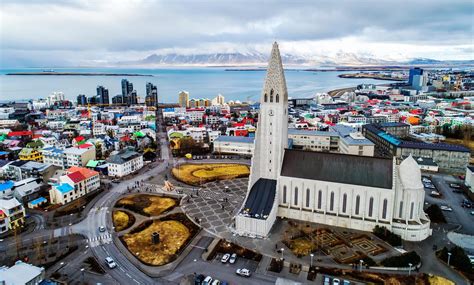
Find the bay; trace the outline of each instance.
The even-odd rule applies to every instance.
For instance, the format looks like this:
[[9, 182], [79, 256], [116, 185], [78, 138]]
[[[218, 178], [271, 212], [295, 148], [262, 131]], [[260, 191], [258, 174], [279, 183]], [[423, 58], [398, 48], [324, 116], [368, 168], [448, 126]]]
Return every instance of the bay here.
[[[146, 83], [151, 82], [158, 86], [159, 102], [169, 103], [178, 101], [178, 93], [183, 90], [189, 91], [191, 98], [213, 98], [218, 94], [222, 94], [226, 100], [258, 101], [263, 84], [265, 71], [230, 71], [220, 68], [167, 68], [151, 69], [129, 68], [54, 68], [58, 72], [109, 73], [143, 74], [152, 76], [105, 76], [29, 75], [6, 75], [7, 73], [20, 72], [42, 72], [43, 69], [28, 68], [18, 69], [0, 69], [0, 101], [23, 100], [45, 98], [54, 91], [60, 91], [65, 93], [66, 98], [75, 102], [78, 94], [89, 96], [95, 95], [97, 86], [101, 85], [109, 89], [110, 97], [121, 93], [121, 80], [125, 78], [132, 82], [139, 96], [144, 100]], [[381, 84], [390, 82], [370, 79], [358, 79], [338, 78], [339, 74], [351, 72], [323, 71], [308, 71], [288, 69], [285, 73], [288, 89], [289, 97], [296, 98], [312, 97], [319, 92], [327, 92], [334, 89], [355, 86], [362, 83], [368, 83]]]

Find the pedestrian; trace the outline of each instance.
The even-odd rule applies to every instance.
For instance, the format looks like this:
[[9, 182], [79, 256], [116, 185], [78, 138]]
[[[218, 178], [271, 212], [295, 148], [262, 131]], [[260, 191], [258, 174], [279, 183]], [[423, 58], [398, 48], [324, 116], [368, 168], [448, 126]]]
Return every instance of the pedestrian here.
[[278, 245], [276, 243], [275, 245], [275, 250], [279, 249], [278, 248]]

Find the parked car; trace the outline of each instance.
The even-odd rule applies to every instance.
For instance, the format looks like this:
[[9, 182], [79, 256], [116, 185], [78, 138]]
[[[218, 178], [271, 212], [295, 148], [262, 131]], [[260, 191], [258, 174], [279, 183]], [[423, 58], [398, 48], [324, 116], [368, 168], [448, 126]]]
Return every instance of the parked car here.
[[340, 285], [340, 280], [338, 278], [334, 278], [336, 279], [333, 279], [333, 283], [331, 284], [336, 285]]
[[202, 284], [205, 285], [211, 285], [211, 284], [213, 280], [211, 276], [208, 276], [203, 280]]
[[471, 215], [474, 215], [474, 211], [471, 211]]
[[454, 183], [450, 183], [449, 186], [452, 188], [456, 189], [460, 189], [462, 187], [458, 184]]
[[117, 265], [114, 260], [110, 257], [106, 257], [105, 259], [107, 266], [111, 269], [115, 268], [116, 266], [117, 268]]
[[323, 280], [323, 284], [326, 285], [330, 285], [330, 278], [327, 276], [325, 276]]
[[469, 200], [465, 199], [464, 198], [461, 204], [461, 206], [467, 208], [471, 208], [472, 206], [471, 202]]
[[100, 226], [99, 228], [99, 232], [105, 232], [106, 230], [106, 228], [104, 226]]
[[244, 277], [250, 277], [251, 275], [251, 273], [249, 269], [243, 268], [242, 269], [238, 269], [236, 270], [236, 274]]
[[221, 282], [218, 280], [217, 279], [213, 280], [214, 281], [210, 284], [213, 285], [221, 285]]
[[230, 264], [234, 264], [236, 262], [237, 254], [235, 253], [233, 253], [230, 258], [229, 261]]
[[434, 190], [432, 192], [431, 190], [430, 196], [435, 197], [440, 197], [441, 195], [438, 191]]
[[422, 182], [429, 183], [431, 183], [431, 180], [430, 179], [426, 177], [422, 177]]
[[223, 255], [221, 259], [222, 264], [223, 263], [226, 263], [229, 259], [230, 258], [230, 254], [228, 253], [227, 253]]
[[440, 208], [441, 210], [446, 211], [452, 211], [454, 210], [450, 207], [445, 205], [441, 205]]
[[120, 183], [120, 180], [118, 179], [114, 179], [113, 178], [112, 183]]
[[197, 275], [196, 275], [194, 279], [194, 285], [201, 285], [205, 278], [205, 276], [201, 274]]
[[350, 281], [346, 280], [344, 280], [343, 283], [343, 285], [350, 285], [351, 284]]

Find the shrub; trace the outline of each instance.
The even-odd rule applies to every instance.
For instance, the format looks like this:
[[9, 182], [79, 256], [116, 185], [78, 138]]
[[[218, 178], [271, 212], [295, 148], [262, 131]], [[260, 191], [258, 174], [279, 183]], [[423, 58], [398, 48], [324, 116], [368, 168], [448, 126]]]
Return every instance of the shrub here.
[[402, 245], [402, 241], [400, 236], [391, 232], [385, 227], [375, 226], [373, 230], [374, 235], [387, 242], [391, 245], [394, 246], [400, 246]]
[[433, 204], [427, 208], [425, 212], [426, 212], [430, 219], [433, 223], [446, 223], [446, 220], [439, 206], [435, 204]]
[[390, 257], [385, 259], [381, 262], [382, 265], [388, 267], [408, 267], [410, 262], [414, 267], [420, 263], [421, 259], [419, 255], [414, 251], [412, 251], [403, 254], [399, 256]]
[[472, 273], [473, 269], [472, 270], [472, 265], [469, 258], [466, 254], [464, 250], [462, 248], [455, 246], [455, 247], [450, 250], [449, 251], [446, 247], [442, 247], [444, 248], [438, 252], [438, 257], [444, 261], [445, 262], [447, 262], [448, 258], [448, 252], [451, 252], [450, 265], [454, 266], [455, 267], [459, 270], [468, 273]]

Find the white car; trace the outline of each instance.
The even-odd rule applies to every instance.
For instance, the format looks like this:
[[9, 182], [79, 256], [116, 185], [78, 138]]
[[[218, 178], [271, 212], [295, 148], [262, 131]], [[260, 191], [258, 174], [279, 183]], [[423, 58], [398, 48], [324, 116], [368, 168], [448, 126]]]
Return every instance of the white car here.
[[104, 226], [100, 226], [99, 228], [99, 232], [105, 232], [106, 230], [106, 228]]
[[203, 281], [201, 284], [206, 285], [211, 285], [212, 281], [213, 280], [211, 276], [207, 276]]
[[440, 209], [444, 211], [452, 211], [454, 210], [450, 207], [445, 205], [442, 205], [441, 207], [440, 205]]
[[236, 253], [233, 253], [230, 258], [229, 261], [230, 264], [234, 264], [236, 261], [237, 256]]
[[340, 285], [340, 280], [336, 278], [334, 280], [333, 278], [333, 283], [331, 284], [336, 285]]
[[236, 270], [236, 274], [237, 274], [244, 277], [250, 277], [251, 273], [249, 269], [241, 268], [243, 269], [238, 269]]
[[210, 284], [213, 285], [219, 285], [222, 283], [218, 280], [216, 279]]
[[221, 259], [222, 264], [223, 263], [226, 263], [229, 259], [230, 258], [230, 254], [228, 253], [227, 253], [223, 255]]
[[116, 267], [117, 267], [117, 265], [114, 260], [110, 257], [106, 257], [105, 262], [106, 260], [107, 266], [111, 269], [112, 269]]

